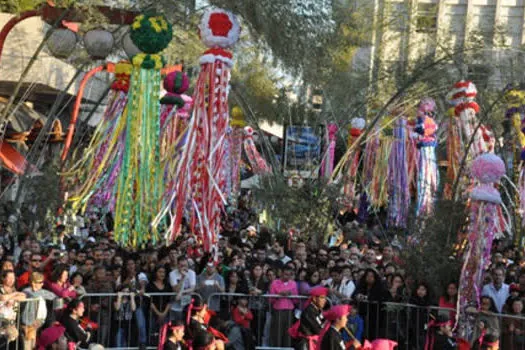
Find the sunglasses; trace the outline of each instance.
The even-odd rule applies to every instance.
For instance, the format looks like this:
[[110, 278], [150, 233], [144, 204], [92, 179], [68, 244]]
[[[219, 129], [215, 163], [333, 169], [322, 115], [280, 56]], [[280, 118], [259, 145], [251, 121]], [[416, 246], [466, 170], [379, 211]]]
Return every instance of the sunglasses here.
[[35, 262], [41, 262], [41, 259], [33, 259], [30, 261]]

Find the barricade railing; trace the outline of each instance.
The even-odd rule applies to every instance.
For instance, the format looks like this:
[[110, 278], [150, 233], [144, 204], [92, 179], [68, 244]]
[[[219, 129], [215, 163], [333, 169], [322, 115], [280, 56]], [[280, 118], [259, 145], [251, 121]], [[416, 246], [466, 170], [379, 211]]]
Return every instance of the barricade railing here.
[[[85, 324], [92, 322], [90, 343], [100, 344], [107, 348], [121, 348], [138, 349], [140, 345], [155, 346], [158, 342], [160, 326], [165, 322], [176, 319], [183, 319], [182, 311], [184, 307], [196, 295], [189, 295], [181, 300], [176, 300], [175, 293], [154, 293], [134, 294], [136, 310], [131, 310], [131, 293], [120, 294], [120, 306], [117, 310], [119, 293], [92, 293], [81, 296], [85, 306]], [[292, 347], [293, 343], [288, 334], [288, 329], [299, 317], [307, 302], [307, 296], [253, 295], [230, 293], [215, 293], [207, 296], [208, 307], [217, 313], [221, 322], [211, 325], [224, 331], [232, 342], [258, 348], [285, 348]], [[424, 349], [430, 315], [447, 314], [451, 319], [455, 319], [455, 310], [431, 306], [420, 306], [407, 303], [385, 302], [381, 303], [364, 301], [357, 304], [356, 310], [365, 323], [361, 339], [387, 338], [397, 341], [399, 350]], [[0, 347], [6, 344], [10, 335], [9, 349], [34, 348], [38, 328], [42, 329], [61, 317], [61, 311], [55, 312], [52, 302], [34, 298], [13, 305], [16, 316], [5, 317], [0, 304]], [[505, 314], [472, 313], [473, 325], [483, 322], [488, 326], [497, 327], [501, 349], [512, 349], [525, 350], [525, 317]], [[248, 315], [238, 308], [239, 304], [246, 305], [250, 311]], [[165, 311], [164, 315], [157, 315], [152, 305], [159, 311]], [[470, 340], [475, 339], [477, 334], [473, 334]], [[19, 335], [12, 333], [17, 330]]]

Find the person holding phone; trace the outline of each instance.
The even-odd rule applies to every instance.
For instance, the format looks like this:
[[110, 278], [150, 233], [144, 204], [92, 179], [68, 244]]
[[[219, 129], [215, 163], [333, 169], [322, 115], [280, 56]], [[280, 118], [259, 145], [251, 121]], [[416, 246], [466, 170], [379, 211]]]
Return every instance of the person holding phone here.
[[196, 285], [196, 275], [194, 271], [189, 268], [189, 264], [187, 258], [184, 256], [180, 256], [177, 260], [177, 268], [169, 273], [169, 281], [173, 290], [176, 294], [175, 299], [172, 304], [171, 313], [171, 321], [183, 319], [182, 311], [184, 306], [188, 305], [191, 301], [191, 294], [195, 291]]

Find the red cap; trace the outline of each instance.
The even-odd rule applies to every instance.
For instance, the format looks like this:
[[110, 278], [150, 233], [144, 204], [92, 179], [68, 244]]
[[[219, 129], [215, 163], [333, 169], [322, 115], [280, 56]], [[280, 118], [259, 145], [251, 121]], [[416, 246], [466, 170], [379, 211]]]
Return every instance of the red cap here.
[[399, 344], [396, 342], [391, 340], [385, 339], [375, 339], [371, 344], [371, 349], [376, 350], [392, 350]]
[[65, 331], [65, 328], [61, 325], [57, 324], [46, 329], [42, 332], [38, 340], [38, 349], [41, 350], [46, 348], [56, 342], [60, 337], [64, 335]]
[[323, 296], [327, 296], [329, 292], [328, 288], [322, 287], [323, 286], [319, 286], [312, 288], [310, 291], [310, 296], [315, 297]]
[[324, 313], [324, 317], [328, 320], [330, 321], [334, 321], [344, 316], [349, 314], [352, 308], [348, 305], [336, 305], [331, 308], [331, 309]]

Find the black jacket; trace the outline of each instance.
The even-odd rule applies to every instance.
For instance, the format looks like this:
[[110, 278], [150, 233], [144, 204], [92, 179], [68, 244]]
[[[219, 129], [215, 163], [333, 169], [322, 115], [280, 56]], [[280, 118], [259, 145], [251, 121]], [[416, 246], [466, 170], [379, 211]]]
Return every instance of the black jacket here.
[[304, 310], [301, 314], [300, 321], [299, 332], [307, 336], [319, 335], [324, 326], [325, 320], [323, 316], [322, 311], [312, 304], [309, 304]]
[[321, 342], [321, 350], [346, 350], [346, 347], [344, 342], [339, 331], [332, 327], [329, 328], [329, 329], [324, 335]]

